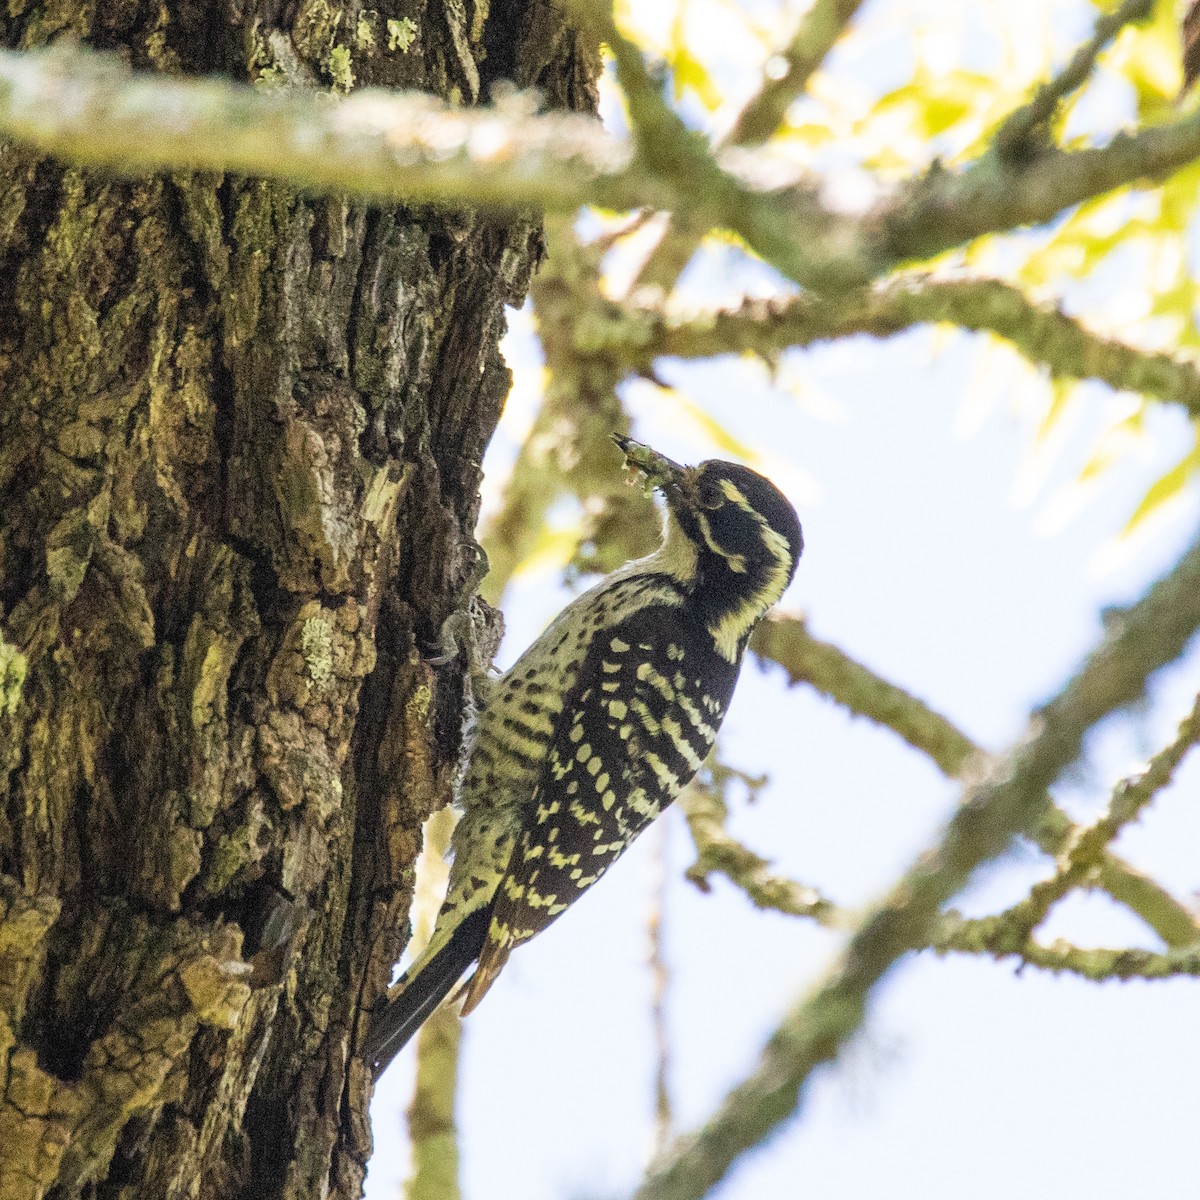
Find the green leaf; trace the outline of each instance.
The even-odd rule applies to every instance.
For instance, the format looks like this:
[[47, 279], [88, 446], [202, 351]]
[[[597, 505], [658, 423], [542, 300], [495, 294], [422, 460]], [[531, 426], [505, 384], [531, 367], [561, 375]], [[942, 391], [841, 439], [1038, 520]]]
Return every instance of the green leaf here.
[[711, 414], [680, 391], [669, 388], [660, 390], [660, 395], [678, 407], [681, 411], [719, 451], [735, 459], [750, 463], [757, 462], [761, 456], [755, 448], [741, 440]]
[[1035, 441], [1042, 442], [1048, 438], [1067, 411], [1078, 390], [1077, 381], [1063, 378], [1052, 378], [1049, 384], [1050, 402], [1035, 432]]
[[1180, 495], [1185, 488], [1200, 472], [1200, 440], [1189, 453], [1155, 482], [1135, 510], [1121, 533], [1122, 537], [1126, 537], [1155, 512], [1167, 503]]

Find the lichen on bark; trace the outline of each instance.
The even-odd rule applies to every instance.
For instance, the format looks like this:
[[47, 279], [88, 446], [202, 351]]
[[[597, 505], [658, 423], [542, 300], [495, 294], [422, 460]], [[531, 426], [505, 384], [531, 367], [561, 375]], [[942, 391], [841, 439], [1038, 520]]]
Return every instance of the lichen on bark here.
[[[422, 819], [447, 800], [459, 746], [464, 664], [430, 665], [443, 621], [468, 603], [481, 459], [504, 402], [509, 378], [498, 351], [506, 304], [520, 304], [542, 247], [535, 217], [365, 207], [336, 198], [312, 200], [265, 181], [198, 175], [118, 181], [7, 149], [0, 166], [0, 1063], [0, 1199], [81, 1196], [356, 1196], [369, 1153], [368, 1074], [352, 1055], [362, 1013], [383, 988], [402, 947]], [[464, 103], [487, 100], [498, 78], [541, 89], [549, 107], [592, 106], [597, 58], [546, 6], [520, 3], [370, 11], [323, 2], [282, 28], [274, 11], [56, 4], [11, 5], [0, 34], [8, 47], [35, 47], [65, 29], [142, 67], [252, 79], [288, 58], [288, 86], [364, 83], [421, 87]], [[408, 43], [391, 47], [393, 21]]]

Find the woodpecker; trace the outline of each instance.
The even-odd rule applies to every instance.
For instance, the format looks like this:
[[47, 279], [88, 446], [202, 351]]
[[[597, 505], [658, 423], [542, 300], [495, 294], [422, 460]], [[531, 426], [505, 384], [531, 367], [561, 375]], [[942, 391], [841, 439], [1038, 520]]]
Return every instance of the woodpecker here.
[[464, 813], [453, 835], [449, 888], [430, 941], [373, 1014], [363, 1053], [378, 1075], [475, 963], [474, 972], [460, 990], [464, 1016], [476, 1007], [516, 947], [544, 929], [600, 877], [695, 775], [709, 752], [728, 708], [750, 633], [792, 580], [804, 543], [794, 507], [770, 481], [744, 466], [716, 459], [684, 467], [629, 438], [613, 435], [625, 458], [666, 501], [665, 535], [658, 550], [617, 570], [569, 604], [506, 674], [490, 683], [483, 696], [459, 797]]

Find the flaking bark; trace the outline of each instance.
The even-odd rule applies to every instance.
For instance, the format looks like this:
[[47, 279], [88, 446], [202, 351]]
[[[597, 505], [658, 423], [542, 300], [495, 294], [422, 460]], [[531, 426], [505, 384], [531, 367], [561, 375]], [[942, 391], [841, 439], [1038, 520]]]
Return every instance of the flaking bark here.
[[[403, 943], [421, 820], [447, 798], [459, 742], [463, 664], [429, 664], [443, 621], [469, 598], [481, 459], [504, 402], [509, 377], [497, 350], [505, 303], [520, 304], [542, 245], [537, 221], [306, 199], [277, 184], [220, 176], [116, 181], [6, 147], [0, 162], [0, 1200], [79, 1197], [357, 1196], [369, 1152], [367, 1071], [353, 1057], [357, 1018], [382, 990]], [[11, 5], [0, 26], [6, 46], [33, 47], [66, 30], [141, 67], [347, 88], [354, 82], [425, 88], [458, 103], [484, 101], [499, 78], [541, 89], [550, 107], [590, 108], [597, 60], [546, 5], [520, 3], [376, 10], [305, 0], [281, 27], [277, 10], [148, 7], [116, 0], [112, 5]]]

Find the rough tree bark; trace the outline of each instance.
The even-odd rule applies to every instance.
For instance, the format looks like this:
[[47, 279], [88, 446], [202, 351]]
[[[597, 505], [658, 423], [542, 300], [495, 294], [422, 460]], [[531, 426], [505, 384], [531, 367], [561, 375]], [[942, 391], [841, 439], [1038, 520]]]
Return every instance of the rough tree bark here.
[[[497, 350], [505, 303], [520, 304], [542, 243], [535, 218], [365, 207], [304, 197], [255, 180], [187, 176], [121, 183], [4, 147], [0, 159], [0, 1197], [356, 1197], [369, 1152], [367, 1072], [352, 1056], [363, 1012], [383, 988], [406, 937], [412, 871], [423, 817], [446, 800], [459, 740], [463, 663], [429, 663], [444, 620], [468, 601], [481, 458], [504, 402], [509, 378]], [[352, 0], [299, 0], [299, 4], [14, 0], [0, 18], [3, 44], [26, 49], [68, 33], [145, 68], [254, 77], [271, 86], [376, 84], [427, 89], [465, 104], [486, 101], [499, 79], [541, 89], [549, 107], [592, 108], [597, 57], [542, 0], [360, 6]]]

